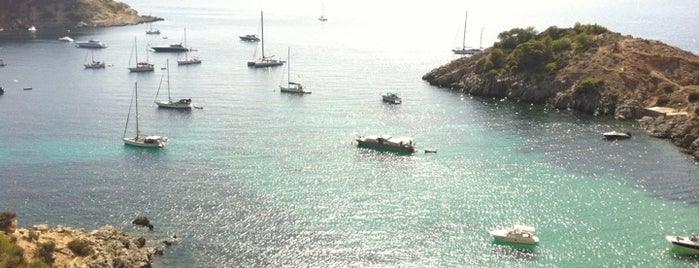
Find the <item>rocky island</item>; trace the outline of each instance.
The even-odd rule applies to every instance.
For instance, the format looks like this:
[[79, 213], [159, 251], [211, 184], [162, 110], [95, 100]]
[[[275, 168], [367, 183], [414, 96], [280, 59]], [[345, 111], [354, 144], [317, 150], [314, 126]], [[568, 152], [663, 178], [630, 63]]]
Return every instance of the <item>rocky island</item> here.
[[0, 29], [10, 30], [25, 29], [32, 26], [40, 28], [48, 27], [52, 28], [67, 27], [65, 28], [82, 27], [100, 27], [130, 25], [153, 21], [162, 20], [161, 18], [150, 16], [139, 16], [137, 12], [128, 5], [124, 3], [111, 0], [26, 0], [19, 1], [15, 0], [4, 0], [0, 5]]
[[454, 89], [471, 95], [502, 97], [514, 100], [542, 104], [559, 109], [574, 110], [599, 116], [612, 115], [617, 119], [638, 120], [651, 136], [669, 139], [684, 151], [699, 160], [699, 57], [691, 53], [658, 41], [640, 39], [612, 32], [602, 26], [577, 24], [571, 28], [560, 28], [553, 26], [540, 33], [532, 28], [517, 28], [498, 34], [498, 41], [490, 48], [470, 57], [463, 57], [430, 71], [421, 78], [433, 85]]

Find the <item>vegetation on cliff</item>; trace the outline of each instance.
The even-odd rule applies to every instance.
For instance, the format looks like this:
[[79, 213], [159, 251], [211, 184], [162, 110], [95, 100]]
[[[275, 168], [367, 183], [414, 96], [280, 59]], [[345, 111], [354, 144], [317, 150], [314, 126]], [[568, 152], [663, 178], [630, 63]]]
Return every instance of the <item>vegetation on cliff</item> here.
[[150, 16], [139, 16], [137, 12], [128, 5], [124, 3], [111, 0], [4, 0], [0, 12], [0, 28], [11, 29], [26, 29], [31, 26], [35, 26], [40, 28], [47, 27], [94, 27], [128, 25], [140, 23], [162, 19]]
[[473, 95], [506, 97], [514, 100], [545, 104], [554, 108], [575, 110], [596, 115], [612, 115], [621, 119], [638, 119], [643, 117], [645, 108], [655, 106], [669, 107], [687, 114], [682, 117], [662, 117], [658, 119], [644, 119], [643, 124], [652, 135], [669, 139], [699, 159], [699, 57], [689, 52], [655, 41], [635, 38], [612, 32], [602, 26], [577, 24], [571, 28], [561, 28], [553, 26], [540, 33], [533, 28], [518, 28], [500, 33], [497, 42], [490, 48], [479, 54], [455, 60], [424, 75], [423, 79], [433, 85], [457, 89]]

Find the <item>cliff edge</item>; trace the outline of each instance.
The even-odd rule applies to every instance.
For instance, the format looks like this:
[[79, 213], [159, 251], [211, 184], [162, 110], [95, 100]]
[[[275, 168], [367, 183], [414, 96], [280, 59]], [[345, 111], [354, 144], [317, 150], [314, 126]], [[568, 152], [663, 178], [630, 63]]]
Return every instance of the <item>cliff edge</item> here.
[[[478, 54], [457, 59], [445, 65], [432, 70], [421, 78], [432, 85], [450, 88], [474, 95], [504, 97], [520, 101], [543, 104], [560, 109], [569, 109], [595, 115], [611, 115], [619, 119], [641, 119], [641, 125], [653, 136], [669, 139], [684, 151], [699, 160], [699, 57], [691, 53], [658, 41], [640, 39], [612, 32], [601, 26], [576, 24], [573, 28], [560, 28], [553, 26], [540, 33], [531, 28], [517, 28], [498, 34], [498, 41], [493, 46]], [[672, 109], [673, 113], [649, 113], [649, 107], [662, 107]]]
[[163, 19], [151, 16], [139, 16], [137, 12], [128, 5], [124, 3], [111, 0], [0, 0], [0, 27], [7, 30], [26, 29], [31, 26], [35, 26], [39, 28], [50, 27], [48, 28], [67, 27], [100, 27], [130, 25], [153, 21], [161, 20]]

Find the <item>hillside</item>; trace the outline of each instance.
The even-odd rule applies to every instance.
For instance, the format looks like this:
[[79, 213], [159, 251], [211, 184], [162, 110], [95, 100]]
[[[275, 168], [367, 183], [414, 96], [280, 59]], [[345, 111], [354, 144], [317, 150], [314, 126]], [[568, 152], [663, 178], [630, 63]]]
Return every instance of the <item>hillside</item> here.
[[159, 18], [150, 16], [139, 16], [137, 11], [136, 11], [126, 4], [111, 0], [0, 0], [0, 27], [7, 30], [22, 29], [26, 29], [33, 25], [41, 29], [47, 27], [53, 28], [58, 27], [97, 27], [129, 25], [152, 21], [163, 20]]
[[[524, 29], [518, 28], [498, 34], [499, 41], [480, 54], [455, 60], [424, 75], [423, 79], [433, 85], [455, 89], [472, 95], [506, 97], [514, 100], [544, 104], [560, 109], [570, 109], [594, 115], [612, 115], [619, 119], [642, 119], [641, 124], [653, 136], [671, 139], [673, 143], [699, 160], [699, 57], [689, 52], [655, 41], [636, 38], [612, 32], [601, 26], [576, 24], [573, 28], [560, 28], [553, 26], [540, 33], [531, 28]], [[680, 116], [645, 117], [647, 108], [655, 106], [668, 107], [687, 114]]]

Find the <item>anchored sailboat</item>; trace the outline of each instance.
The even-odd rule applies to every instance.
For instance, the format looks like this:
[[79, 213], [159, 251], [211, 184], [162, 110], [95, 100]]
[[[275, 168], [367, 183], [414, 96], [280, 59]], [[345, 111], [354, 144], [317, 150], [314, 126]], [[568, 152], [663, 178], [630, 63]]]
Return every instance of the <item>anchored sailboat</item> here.
[[248, 61], [247, 66], [257, 68], [270, 67], [279, 66], [284, 64], [286, 62], [279, 59], [277, 59], [273, 56], [266, 57], [264, 53], [264, 33], [263, 14], [261, 10], [261, 51], [262, 55], [259, 59]]
[[148, 51], [146, 48], [146, 61], [142, 62], [138, 62], [138, 57], [136, 37], [134, 37], [134, 45], [133, 52], [135, 56], [135, 60], [136, 64], [134, 67], [130, 67], [128, 68], [130, 72], [153, 72], [154, 70], [154, 64], [148, 62]]
[[[185, 52], [185, 56], [183, 60], [177, 60], [178, 65], [186, 65], [197, 64], [201, 64], [202, 61], [201, 60], [198, 56], [195, 56], [189, 57], [189, 50], [186, 50]], [[186, 48], [187, 44], [186, 29], [184, 29], [184, 45]]]
[[[473, 55], [482, 52], [482, 49], [480, 48], [477, 49], [475, 48], [466, 47], [466, 42], [465, 44], [466, 37], [467, 17], [468, 12], [466, 12], [463, 35], [462, 46], [461, 48], [456, 48], [451, 50], [456, 54], [463, 55]], [[484, 29], [481, 29], [481, 43], [482, 41], [482, 30]]]
[[302, 84], [295, 82], [290, 81], [290, 71], [291, 67], [290, 62], [290, 48], [288, 48], [288, 52], [287, 73], [287, 81], [286, 86], [282, 85], [280, 85], [280, 91], [283, 92], [293, 93], [308, 94], [313, 93], [310, 91], [306, 91], [304, 86]]
[[186, 98], [180, 99], [176, 101], [172, 99], [170, 94], [169, 63], [168, 59], [166, 62], [166, 71], [167, 77], [166, 81], [167, 87], [167, 100], [158, 100], [158, 95], [162, 85], [162, 77], [160, 84], [156, 93], [155, 102], [158, 106], [163, 108], [184, 109], [192, 109], [192, 102], [191, 98]]
[[130, 105], [123, 136], [123, 141], [126, 145], [130, 145], [139, 147], [152, 148], [163, 148], [168, 139], [167, 137], [157, 135], [153, 135], [145, 136], [141, 134], [139, 126], [138, 103], [138, 99], [137, 82], [135, 82], [133, 94], [131, 104], [135, 104], [135, 111], [136, 121], [135, 125], [136, 129], [135, 136], [133, 137], [126, 137], [127, 133], [131, 111], [131, 105]]

